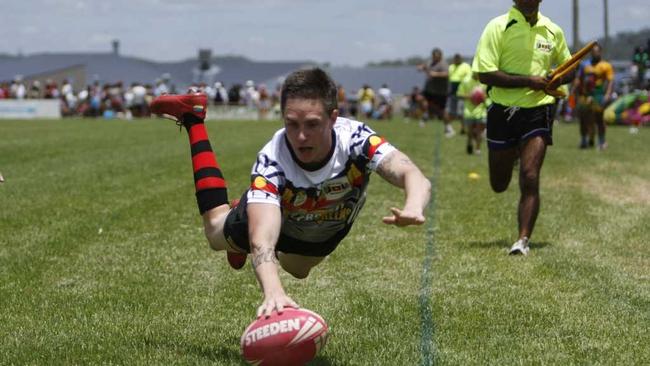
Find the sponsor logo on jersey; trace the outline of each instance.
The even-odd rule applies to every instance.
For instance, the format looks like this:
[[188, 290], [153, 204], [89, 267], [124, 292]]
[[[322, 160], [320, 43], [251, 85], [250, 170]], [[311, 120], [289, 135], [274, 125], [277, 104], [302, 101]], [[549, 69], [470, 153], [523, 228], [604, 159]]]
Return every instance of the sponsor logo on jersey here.
[[[301, 329], [300, 319], [288, 319], [270, 323], [248, 332], [245, 337], [245, 345], [247, 346], [251, 344], [266, 338], [273, 335], [291, 332], [297, 330]], [[305, 329], [305, 325], [301, 328]], [[314, 318], [310, 318], [310, 320]], [[297, 336], [301, 334], [299, 333]]]
[[351, 186], [349, 182], [347, 177], [342, 177], [327, 182], [323, 188], [323, 192], [326, 200], [336, 200], [341, 198], [345, 196], [351, 190]]
[[326, 221], [346, 221], [353, 211], [352, 207], [347, 207], [342, 203], [332, 207], [328, 207], [321, 209], [304, 212], [304, 211], [293, 212], [289, 215], [292, 220], [298, 222], [314, 222], [318, 223]]
[[546, 53], [551, 53], [551, 52], [553, 48], [553, 44], [550, 42], [546, 40], [537, 40], [536, 43], [536, 47], [535, 45], [536, 50]]

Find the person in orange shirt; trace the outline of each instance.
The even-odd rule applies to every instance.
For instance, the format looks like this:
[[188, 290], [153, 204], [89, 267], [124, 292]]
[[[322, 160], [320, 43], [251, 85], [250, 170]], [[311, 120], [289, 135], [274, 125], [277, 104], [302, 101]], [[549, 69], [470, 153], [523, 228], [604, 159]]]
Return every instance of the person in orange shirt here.
[[604, 110], [611, 100], [613, 91], [614, 71], [610, 63], [602, 59], [602, 49], [600, 45], [596, 45], [592, 50], [591, 55], [591, 60], [587, 61], [577, 75], [576, 85], [578, 93], [578, 114], [580, 122], [580, 131], [581, 137], [580, 148], [583, 149], [594, 145], [594, 125], [596, 125], [598, 133], [598, 149], [603, 150], [607, 148], [607, 143], [605, 137], [605, 125], [603, 117]]

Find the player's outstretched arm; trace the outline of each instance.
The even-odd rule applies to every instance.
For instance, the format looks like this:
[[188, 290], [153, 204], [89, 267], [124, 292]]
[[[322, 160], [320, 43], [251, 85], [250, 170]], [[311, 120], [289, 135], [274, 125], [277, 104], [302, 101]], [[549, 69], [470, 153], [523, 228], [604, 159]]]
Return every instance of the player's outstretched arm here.
[[430, 199], [431, 187], [430, 181], [426, 178], [415, 164], [403, 153], [398, 150], [395, 150], [381, 160], [376, 172], [384, 179], [395, 186], [404, 189], [405, 193], [405, 203], [402, 209], [396, 208], [391, 208], [392, 215], [383, 218], [384, 223], [398, 226], [419, 225], [423, 224], [425, 221], [424, 211]]
[[247, 210], [249, 222], [249, 233], [252, 263], [264, 297], [262, 304], [257, 308], [257, 316], [270, 316], [273, 309], [282, 312], [283, 307], [300, 307], [291, 298], [286, 295], [281, 283], [278, 271], [278, 261], [275, 251], [275, 247], [279, 236], [281, 225], [281, 215], [280, 208], [272, 204], [262, 203], [248, 203]]

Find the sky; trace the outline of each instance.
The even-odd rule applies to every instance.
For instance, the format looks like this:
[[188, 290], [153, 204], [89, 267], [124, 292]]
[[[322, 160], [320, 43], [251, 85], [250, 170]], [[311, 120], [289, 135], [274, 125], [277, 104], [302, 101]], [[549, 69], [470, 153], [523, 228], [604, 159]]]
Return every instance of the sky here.
[[[25, 54], [48, 52], [110, 52], [112, 39], [120, 40], [120, 54], [158, 61], [177, 61], [198, 56], [198, 48], [211, 49], [214, 56], [241, 55], [257, 61], [311, 61], [336, 65], [362, 66], [368, 62], [428, 55], [433, 47], [439, 47], [448, 55], [455, 53], [472, 55], [485, 23], [494, 17], [506, 12], [512, 4], [511, 0], [220, 0], [0, 0], [0, 22], [3, 32], [0, 42], [0, 53]], [[609, 0], [610, 35], [623, 31], [636, 31], [650, 26], [650, 7], [647, 0]], [[603, 36], [603, 0], [580, 0], [581, 9], [579, 34], [582, 42]], [[541, 3], [541, 12], [563, 28], [568, 42], [572, 42], [572, 0], [546, 0]]]

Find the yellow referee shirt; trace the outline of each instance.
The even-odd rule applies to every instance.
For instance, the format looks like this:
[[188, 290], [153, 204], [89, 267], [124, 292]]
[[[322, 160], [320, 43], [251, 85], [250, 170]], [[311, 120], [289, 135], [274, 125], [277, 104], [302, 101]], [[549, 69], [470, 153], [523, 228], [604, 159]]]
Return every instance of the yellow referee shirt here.
[[471, 67], [468, 63], [462, 62], [458, 65], [453, 63], [449, 65], [448, 73], [449, 75], [449, 81], [453, 83], [460, 83], [466, 78], [472, 74]]
[[[508, 13], [492, 19], [486, 26], [478, 44], [472, 67], [472, 71], [480, 73], [487, 73], [497, 71], [502, 71], [509, 74], [546, 77], [552, 68], [570, 59], [571, 55], [566, 43], [563, 30], [548, 18], [538, 12], [538, 21], [534, 26], [530, 26], [521, 12], [514, 7]], [[546, 94], [542, 91], [534, 91], [529, 88], [513, 88], [493, 87], [489, 90], [489, 95], [493, 102], [507, 106], [516, 106], [528, 108], [554, 103], [555, 98]]]

